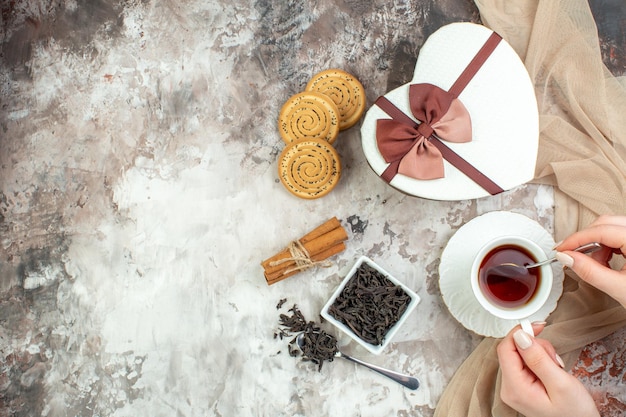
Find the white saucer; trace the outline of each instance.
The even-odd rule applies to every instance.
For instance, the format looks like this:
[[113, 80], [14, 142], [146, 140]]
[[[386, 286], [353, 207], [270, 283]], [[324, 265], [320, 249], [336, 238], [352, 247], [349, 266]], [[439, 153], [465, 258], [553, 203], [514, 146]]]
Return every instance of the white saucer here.
[[[442, 254], [439, 269], [439, 284], [443, 299], [451, 314], [466, 328], [480, 335], [498, 338], [503, 337], [519, 322], [497, 318], [483, 309], [473, 295], [469, 278], [473, 259], [481, 247], [494, 238], [507, 235], [518, 235], [533, 240], [545, 251], [548, 257], [552, 257], [555, 242], [552, 237], [543, 227], [533, 220], [525, 216], [511, 212], [495, 211], [476, 217], [464, 225], [452, 236]], [[561, 265], [553, 262], [553, 288], [545, 305], [536, 313], [530, 317], [530, 321], [543, 321], [555, 308], [563, 290], [564, 273]]]

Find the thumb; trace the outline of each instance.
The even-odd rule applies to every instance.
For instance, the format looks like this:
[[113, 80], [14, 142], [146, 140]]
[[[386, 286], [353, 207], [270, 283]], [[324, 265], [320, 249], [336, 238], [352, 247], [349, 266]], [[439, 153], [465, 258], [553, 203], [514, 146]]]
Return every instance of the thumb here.
[[583, 254], [572, 251], [557, 252], [556, 257], [563, 265], [571, 269], [583, 280], [602, 291], [615, 298], [623, 304], [625, 300], [620, 299], [626, 297], [626, 275], [622, 272], [617, 271], [602, 265], [592, 258]]
[[546, 351], [534, 338], [524, 331], [520, 329], [513, 334], [513, 338], [517, 347], [519, 353], [527, 367], [541, 380], [547, 391], [550, 391], [550, 387], [554, 387], [558, 385], [562, 379], [564, 371], [555, 362]]

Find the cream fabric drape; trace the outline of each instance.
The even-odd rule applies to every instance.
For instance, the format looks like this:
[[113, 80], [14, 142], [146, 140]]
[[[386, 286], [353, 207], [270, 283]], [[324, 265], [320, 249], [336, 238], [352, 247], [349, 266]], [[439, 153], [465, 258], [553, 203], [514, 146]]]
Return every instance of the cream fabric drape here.
[[[534, 83], [540, 117], [540, 140], [535, 182], [553, 185], [555, 189], [555, 237], [557, 241], [586, 226], [600, 214], [626, 214], [626, 83], [610, 74], [602, 62], [596, 25], [586, 0], [476, 0], [483, 24], [500, 34], [520, 55]], [[576, 276], [567, 271], [564, 293], [555, 311], [550, 316], [542, 336], [552, 342], [568, 367], [572, 365], [585, 345], [608, 335], [626, 325], [626, 310], [605, 294], [578, 280]], [[501, 402], [499, 395], [499, 367], [495, 350], [499, 340], [486, 337], [457, 371], [440, 400], [435, 413], [435, 417], [482, 416], [513, 417], [519, 414]]]

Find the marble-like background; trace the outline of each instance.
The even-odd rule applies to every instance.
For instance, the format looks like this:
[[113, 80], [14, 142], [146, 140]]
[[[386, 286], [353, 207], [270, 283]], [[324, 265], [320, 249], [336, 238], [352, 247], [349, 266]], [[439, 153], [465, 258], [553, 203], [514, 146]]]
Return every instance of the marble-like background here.
[[[1, 2], [0, 44], [0, 416], [366, 416], [371, 415], [430, 416], [450, 377], [480, 339], [453, 320], [441, 300], [437, 283], [439, 258], [447, 241], [460, 226], [481, 213], [502, 209], [524, 214], [552, 230], [552, 197], [550, 188], [528, 185], [492, 198], [457, 202], [438, 202], [409, 197], [387, 186], [371, 172], [361, 152], [358, 127], [342, 133], [336, 144], [344, 166], [340, 185], [327, 196], [310, 202], [288, 194], [277, 179], [276, 159], [283, 146], [275, 127], [278, 110], [286, 98], [301, 90], [313, 73], [334, 66], [352, 72], [365, 85], [368, 101], [409, 79], [422, 42], [441, 25], [457, 21], [480, 21], [474, 3], [464, 0], [381, 1], [327, 0], [252, 1], [92, 0], [14, 0]], [[361, 253], [369, 256], [403, 279], [423, 300], [388, 352], [375, 357], [341, 338], [344, 350], [384, 366], [417, 375], [423, 384], [418, 391], [408, 391], [366, 370], [338, 360], [318, 371], [288, 356], [285, 342], [272, 338], [278, 322], [277, 302], [285, 297], [313, 320], [349, 266]], [[341, 219], [349, 234], [348, 246], [329, 269], [307, 271], [268, 288], [258, 263], [333, 215]], [[590, 347], [575, 369], [610, 415], [625, 412], [623, 331]], [[605, 62], [616, 75], [626, 72], [624, 9], [622, 2], [594, 0], [592, 5], [600, 25]]]

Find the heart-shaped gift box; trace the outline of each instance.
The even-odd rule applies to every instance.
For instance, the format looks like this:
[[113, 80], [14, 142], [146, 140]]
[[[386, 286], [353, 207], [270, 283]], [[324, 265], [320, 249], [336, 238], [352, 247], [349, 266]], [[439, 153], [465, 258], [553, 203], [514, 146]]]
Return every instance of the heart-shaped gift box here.
[[538, 144], [538, 110], [532, 82], [521, 60], [509, 44], [488, 28], [472, 23], [454, 23], [442, 27], [430, 36], [421, 48], [411, 82], [389, 92], [377, 100], [366, 113], [361, 129], [363, 151], [372, 169], [393, 187], [411, 195], [438, 200], [460, 200], [484, 197], [514, 188], [531, 180], [534, 176]]

